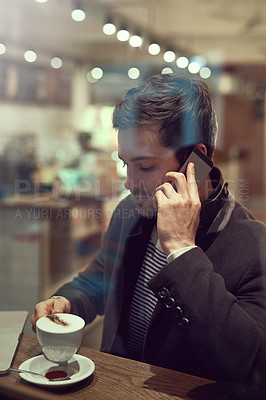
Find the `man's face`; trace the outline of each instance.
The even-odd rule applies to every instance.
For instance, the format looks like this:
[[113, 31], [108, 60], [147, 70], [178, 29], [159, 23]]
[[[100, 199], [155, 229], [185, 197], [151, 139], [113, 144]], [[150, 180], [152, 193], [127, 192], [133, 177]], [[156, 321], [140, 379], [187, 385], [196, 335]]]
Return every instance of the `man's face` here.
[[165, 174], [170, 171], [179, 171], [179, 164], [172, 150], [163, 146], [160, 142], [159, 132], [160, 124], [151, 124], [153, 125], [141, 126], [137, 128], [120, 131], [118, 135], [118, 153], [119, 157], [124, 163], [127, 170], [127, 177], [125, 183], [125, 188], [129, 190], [132, 194], [136, 203], [136, 208], [139, 214], [148, 217], [154, 216], [156, 212], [153, 206], [153, 198], [156, 188], [163, 183]]

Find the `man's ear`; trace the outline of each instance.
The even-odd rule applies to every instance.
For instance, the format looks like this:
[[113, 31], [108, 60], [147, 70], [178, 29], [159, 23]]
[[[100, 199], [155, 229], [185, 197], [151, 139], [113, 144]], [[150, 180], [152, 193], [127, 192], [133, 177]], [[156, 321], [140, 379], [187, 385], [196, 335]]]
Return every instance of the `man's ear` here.
[[207, 155], [207, 150], [206, 146], [202, 143], [200, 143], [194, 146], [194, 148], [196, 148], [200, 150], [202, 153], [203, 151], [203, 154]]

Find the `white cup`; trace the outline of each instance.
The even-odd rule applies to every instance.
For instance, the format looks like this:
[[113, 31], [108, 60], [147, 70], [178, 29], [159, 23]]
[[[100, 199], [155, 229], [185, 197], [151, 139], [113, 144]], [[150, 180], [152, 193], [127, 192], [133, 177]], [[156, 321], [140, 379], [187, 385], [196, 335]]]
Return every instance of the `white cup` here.
[[73, 314], [59, 313], [48, 316], [43, 316], [37, 321], [36, 326], [37, 338], [44, 354], [48, 360], [57, 363], [67, 362], [77, 351], [81, 344], [84, 330], [85, 322], [82, 318]]

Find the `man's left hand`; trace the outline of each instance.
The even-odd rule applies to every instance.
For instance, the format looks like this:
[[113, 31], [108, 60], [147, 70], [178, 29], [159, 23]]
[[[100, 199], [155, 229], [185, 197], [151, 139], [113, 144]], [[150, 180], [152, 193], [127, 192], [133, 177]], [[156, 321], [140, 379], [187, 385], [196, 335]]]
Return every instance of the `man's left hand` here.
[[[197, 184], [195, 178], [194, 163], [189, 163], [187, 167], [186, 177], [183, 173], [175, 172], [168, 172], [165, 176], [165, 182], [157, 188], [154, 198], [154, 204], [157, 209], [157, 229], [158, 235], [162, 248], [167, 255], [175, 251], [188, 246], [195, 245], [195, 238], [199, 223], [199, 218], [201, 207]], [[171, 183], [174, 183], [175, 189]]]

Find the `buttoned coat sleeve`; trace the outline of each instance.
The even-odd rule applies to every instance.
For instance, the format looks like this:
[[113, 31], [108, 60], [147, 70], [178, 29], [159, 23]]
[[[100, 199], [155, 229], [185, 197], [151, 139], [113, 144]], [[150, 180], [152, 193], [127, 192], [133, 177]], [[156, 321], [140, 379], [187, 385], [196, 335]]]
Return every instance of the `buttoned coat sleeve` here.
[[[175, 348], [181, 336], [187, 352], [180, 349], [179, 356], [184, 358], [184, 364], [189, 365], [189, 357], [194, 354], [194, 365], [198, 359], [207, 376], [219, 379], [251, 384], [259, 386], [265, 378], [266, 348], [266, 314], [265, 237], [265, 227], [257, 221], [247, 219], [242, 209], [237, 207], [232, 216], [231, 220], [205, 254], [200, 248], [194, 248], [166, 265], [148, 284], [158, 299], [157, 322], [162, 318], [166, 321], [162, 330], [167, 330], [162, 346], [154, 358], [154, 362], [160, 364], [166, 356], [167, 349], [172, 348], [172, 357], [178, 357], [178, 351], [175, 355]], [[146, 340], [150, 342], [146, 349], [146, 357], [150, 358], [154, 333], [152, 322]], [[192, 365], [192, 372], [202, 374], [199, 370], [194, 370]], [[173, 360], [169, 367], [175, 365]], [[153, 322], [156, 327], [156, 317]], [[193, 356], [190, 361], [193, 365]]]

